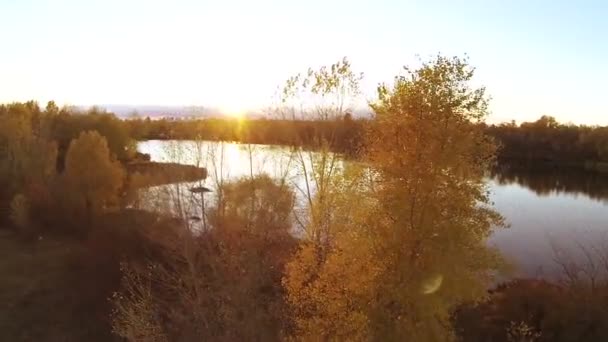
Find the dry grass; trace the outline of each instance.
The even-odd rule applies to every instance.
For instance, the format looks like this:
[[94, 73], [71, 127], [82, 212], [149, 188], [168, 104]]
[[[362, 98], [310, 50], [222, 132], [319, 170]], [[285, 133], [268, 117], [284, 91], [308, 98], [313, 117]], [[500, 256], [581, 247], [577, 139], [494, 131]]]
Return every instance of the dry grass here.
[[26, 242], [19, 240], [13, 233], [0, 229], [0, 251], [2, 251], [0, 261], [0, 341], [107, 341], [112, 339], [105, 323], [84, 306], [73, 284], [78, 274], [72, 263], [73, 257], [81, 251], [82, 245], [76, 241], [53, 238], [46, 238], [39, 240]]

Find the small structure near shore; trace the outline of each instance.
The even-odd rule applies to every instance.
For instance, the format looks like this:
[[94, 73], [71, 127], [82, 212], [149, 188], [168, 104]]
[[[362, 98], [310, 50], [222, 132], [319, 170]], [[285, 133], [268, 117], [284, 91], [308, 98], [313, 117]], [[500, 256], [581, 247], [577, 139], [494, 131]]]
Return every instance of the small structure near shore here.
[[212, 190], [208, 188], [203, 186], [198, 186], [200, 187], [193, 187], [188, 190], [192, 193], [203, 193], [212, 192]]

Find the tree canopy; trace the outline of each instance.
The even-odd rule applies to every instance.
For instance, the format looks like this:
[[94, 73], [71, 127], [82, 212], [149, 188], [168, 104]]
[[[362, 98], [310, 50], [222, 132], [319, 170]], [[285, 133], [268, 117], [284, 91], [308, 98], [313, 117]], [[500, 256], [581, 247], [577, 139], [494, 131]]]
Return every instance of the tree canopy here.
[[95, 131], [82, 132], [79, 137], [71, 142], [66, 155], [64, 177], [65, 183], [70, 190], [71, 199], [76, 207], [86, 212], [88, 218], [105, 208], [117, 204], [119, 192], [123, 184], [124, 174], [122, 167], [111, 154], [105, 138]]
[[440, 57], [397, 79], [392, 87], [380, 86], [378, 101], [373, 106], [375, 113], [365, 146], [369, 169], [353, 171], [338, 178], [336, 185], [342, 199], [336, 201], [330, 248], [326, 254], [320, 253], [316, 240], [304, 241], [299, 252], [288, 266], [284, 282], [295, 317], [296, 337], [303, 340], [345, 339], [362, 340], [446, 340], [454, 337], [449, 322], [451, 310], [460, 303], [482, 298], [493, 273], [502, 265], [498, 254], [486, 247], [485, 241], [494, 226], [503, 224], [500, 216], [490, 208], [482, 176], [492, 160], [495, 148], [477, 124], [486, 115], [487, 103], [483, 88], [474, 89], [469, 85], [474, 72], [462, 59]]

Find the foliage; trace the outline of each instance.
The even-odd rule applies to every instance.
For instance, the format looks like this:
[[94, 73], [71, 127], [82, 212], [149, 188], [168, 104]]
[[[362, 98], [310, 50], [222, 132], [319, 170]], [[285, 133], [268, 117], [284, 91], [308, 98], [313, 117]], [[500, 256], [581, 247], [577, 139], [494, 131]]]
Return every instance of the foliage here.
[[546, 281], [531, 279], [517, 279], [492, 289], [488, 300], [477, 303], [469, 303], [459, 308], [454, 315], [456, 329], [460, 338], [465, 341], [561, 341], [604, 341], [608, 337], [606, 303], [607, 287], [603, 284], [592, 291], [587, 287], [560, 286]]
[[298, 252], [289, 263], [283, 280], [295, 325], [293, 333], [295, 338], [305, 340], [336, 339], [361, 340], [370, 334], [366, 309], [376, 283], [378, 273], [382, 266], [372, 256], [370, 252], [372, 241], [363, 227], [368, 224], [368, 214], [376, 209], [374, 199], [369, 197], [363, 175], [365, 171], [355, 166], [333, 176], [323, 199], [315, 196], [312, 216], [326, 213], [320, 220], [312, 217]]
[[449, 324], [450, 311], [458, 304], [482, 297], [491, 275], [501, 265], [497, 254], [485, 246], [485, 238], [489, 236], [492, 226], [502, 224], [501, 217], [487, 206], [488, 200], [482, 177], [491, 162], [494, 151], [493, 145], [476, 124], [486, 113], [486, 101], [483, 89], [470, 89], [469, 83], [473, 73], [466, 63], [456, 58], [449, 59], [440, 57], [403, 77], [398, 77], [392, 89], [382, 85], [379, 92], [379, 101], [373, 105], [376, 115], [371, 123], [366, 145], [370, 169], [358, 170], [337, 179], [332, 185], [336, 196], [331, 234], [320, 242], [310, 239], [304, 242], [298, 254], [288, 267], [284, 281], [296, 324], [296, 338], [306, 340], [330, 339], [379, 340], [445, 340], [453, 337]]
[[95, 215], [100, 213], [103, 209], [117, 205], [119, 192], [123, 184], [124, 172], [121, 165], [112, 158], [105, 138], [95, 131], [82, 132], [78, 138], [71, 142], [66, 156], [65, 169], [63, 176], [68, 191], [70, 204], [78, 212], [84, 212], [89, 220]]
[[[320, 141], [328, 142], [332, 151], [358, 156], [364, 140], [364, 133], [369, 123], [366, 113], [357, 117], [345, 109], [342, 116], [329, 116], [326, 120], [309, 113], [305, 118], [288, 116], [286, 111], [271, 114], [270, 118], [237, 120], [216, 118], [185, 120], [174, 120], [170, 119], [127, 121], [126, 124], [134, 130], [147, 132], [136, 137], [140, 139], [194, 139], [201, 137], [207, 140], [235, 141], [245, 143], [289, 145], [317, 148]], [[486, 134], [493, 137], [500, 146], [497, 152], [499, 161], [520, 161], [538, 163], [547, 162], [582, 165], [585, 161], [596, 163], [608, 161], [608, 131], [607, 127], [582, 126], [560, 123], [550, 116], [543, 116], [535, 122], [509, 123], [490, 125], [483, 123], [479, 124]]]
[[[10, 153], [11, 161], [17, 162], [21, 150], [32, 137], [48, 141], [55, 141], [58, 148], [59, 168], [63, 165], [63, 158], [71, 140], [77, 138], [81, 131], [96, 130], [107, 139], [110, 150], [119, 160], [128, 160], [134, 156], [134, 140], [159, 139], [196, 139], [215, 140], [262, 144], [293, 145], [317, 148], [322, 141], [327, 142], [333, 151], [357, 155], [364, 139], [363, 134], [369, 121], [366, 113], [358, 116], [351, 114], [357, 105], [358, 83], [363, 75], [354, 73], [348, 60], [342, 60], [331, 66], [308, 71], [290, 78], [287, 86], [282, 89], [283, 101], [293, 106], [266, 113], [266, 117], [258, 119], [238, 119], [217, 118], [180, 120], [169, 118], [154, 120], [136, 117], [123, 121], [97, 108], [82, 111], [72, 108], [59, 108], [51, 101], [43, 112], [35, 102], [0, 105], [0, 120], [4, 123], [0, 129], [0, 154]], [[502, 160], [548, 161], [563, 163], [575, 163], [608, 161], [608, 132], [605, 127], [579, 126], [557, 122], [553, 117], [545, 115], [533, 122], [506, 123], [495, 125], [480, 124], [488, 135], [494, 137], [501, 146], [497, 156]], [[305, 105], [303, 110], [299, 110], [301, 104], [309, 103], [318, 96], [320, 106]], [[294, 97], [301, 99], [295, 107]]]
[[27, 169], [27, 149], [32, 139], [32, 129], [27, 110], [23, 107], [14, 105], [13, 110], [15, 112], [9, 115], [6, 110], [0, 110], [0, 119], [2, 123], [0, 126], [0, 170], [2, 178], [7, 184], [6, 186], [13, 191], [17, 190], [24, 182], [22, 175]]
[[[237, 141], [243, 143], [268, 144], [300, 146], [310, 148], [319, 148], [319, 142], [323, 141], [328, 143], [331, 150], [359, 158], [364, 138], [364, 134], [370, 122], [365, 115], [361, 117], [355, 117], [347, 111], [341, 116], [335, 116], [326, 120], [309, 115], [307, 119], [275, 117], [271, 119], [246, 119], [240, 120], [213, 118], [201, 120], [179, 120], [163, 119], [151, 121], [142, 120], [134, 122], [129, 120], [126, 124], [148, 132], [137, 139], [195, 139], [200, 136], [206, 140]], [[540, 164], [549, 162], [564, 165], [583, 166], [584, 162], [596, 163], [608, 161], [608, 130], [604, 127], [582, 126], [559, 123], [550, 117], [545, 116], [534, 122], [525, 122], [518, 125], [511, 123], [495, 125], [479, 124], [486, 134], [494, 138], [500, 147], [497, 152], [498, 160], [502, 163], [515, 161]]]
[[[487, 101], [484, 88], [471, 88], [470, 84], [474, 71], [464, 60], [440, 56], [416, 70], [405, 69], [408, 75], [397, 77], [392, 89], [382, 85], [379, 90], [379, 101], [373, 105], [376, 115], [369, 136], [368, 155], [378, 172], [377, 200], [380, 205], [375, 232], [384, 237], [375, 250], [387, 266], [381, 277], [378, 301], [373, 309], [375, 328], [379, 337], [400, 339], [414, 336], [421, 340], [447, 340], [452, 334], [449, 328], [449, 312], [457, 305], [466, 301], [474, 301], [483, 296], [491, 276], [501, 265], [497, 254], [486, 247], [486, 239], [494, 227], [503, 225], [501, 217], [488, 206], [489, 200], [483, 177], [492, 162], [495, 149], [493, 144], [476, 124], [487, 115]], [[433, 289], [436, 283], [437, 291], [416, 292], [417, 287]]]
[[501, 151], [499, 155], [501, 159], [562, 163], [582, 163], [586, 161], [598, 162], [608, 160], [608, 130], [604, 127], [577, 126], [572, 124], [560, 124], [552, 116], [543, 116], [536, 121], [532, 122], [524, 122], [519, 125], [514, 123], [488, 126], [486, 130], [488, 134], [495, 137], [502, 145]]
[[63, 170], [66, 152], [72, 140], [78, 137], [80, 133], [86, 130], [95, 130], [105, 137], [109, 148], [112, 153], [123, 160], [131, 158], [134, 146], [125, 124], [114, 116], [93, 108], [85, 113], [73, 108], [58, 108], [54, 102], [49, 102], [43, 111], [35, 101], [0, 105], [0, 221], [9, 217], [4, 213], [15, 193], [23, 193], [28, 199], [32, 210], [38, 214], [31, 219], [41, 222], [43, 226], [62, 224], [63, 218], [52, 213], [58, 210], [54, 205], [63, 200], [65, 187], [56, 174]]
[[283, 118], [289, 117], [293, 119], [314, 119], [324, 121], [337, 118], [342, 118], [344, 114], [354, 102], [360, 93], [359, 84], [364, 74], [356, 74], [352, 69], [351, 64], [345, 56], [344, 58], [328, 67], [322, 66], [316, 70], [309, 68], [305, 74], [298, 74], [289, 78], [281, 90], [281, 102], [287, 105], [279, 108], [278, 114]]
[[236, 228], [263, 229], [263, 231], [253, 233], [262, 235], [273, 234], [287, 234], [290, 227], [290, 217], [293, 206], [294, 197], [287, 184], [276, 184], [269, 176], [261, 175], [252, 179], [246, 178], [225, 184], [221, 189], [223, 196], [213, 215], [213, 225], [217, 227]]
[[283, 329], [286, 311], [283, 300], [281, 281], [284, 265], [296, 243], [289, 232], [293, 193], [286, 185], [276, 183], [266, 176], [261, 176], [225, 184], [219, 192], [224, 195], [210, 210], [210, 225], [207, 229], [196, 232], [187, 224], [190, 213], [184, 213], [182, 226], [158, 235], [150, 235], [149, 239], [161, 247], [163, 258], [150, 260], [147, 264], [130, 264], [126, 266], [123, 281], [123, 290], [114, 297], [116, 311], [113, 317], [115, 331], [126, 339], [135, 341], [144, 336], [151, 340], [279, 340]]
[[112, 299], [114, 306], [113, 323], [113, 332], [117, 335], [124, 337], [128, 341], [145, 341], [156, 342], [169, 341], [163, 330], [157, 317], [159, 309], [153, 302], [152, 291], [152, 271], [148, 271], [146, 275], [134, 271], [127, 265], [123, 263], [121, 270], [123, 274], [122, 293], [114, 292]]

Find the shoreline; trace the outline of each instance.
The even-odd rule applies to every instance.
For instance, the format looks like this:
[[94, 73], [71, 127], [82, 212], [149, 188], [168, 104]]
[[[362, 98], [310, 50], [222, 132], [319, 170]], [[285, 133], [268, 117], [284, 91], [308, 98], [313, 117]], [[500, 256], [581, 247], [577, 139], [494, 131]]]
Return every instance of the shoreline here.
[[136, 187], [144, 187], [164, 185], [168, 184], [186, 182], [192, 182], [202, 180], [206, 178], [208, 173], [206, 168], [198, 167], [191, 165], [175, 163], [168, 163], [148, 161], [135, 161], [124, 165], [131, 183]]

